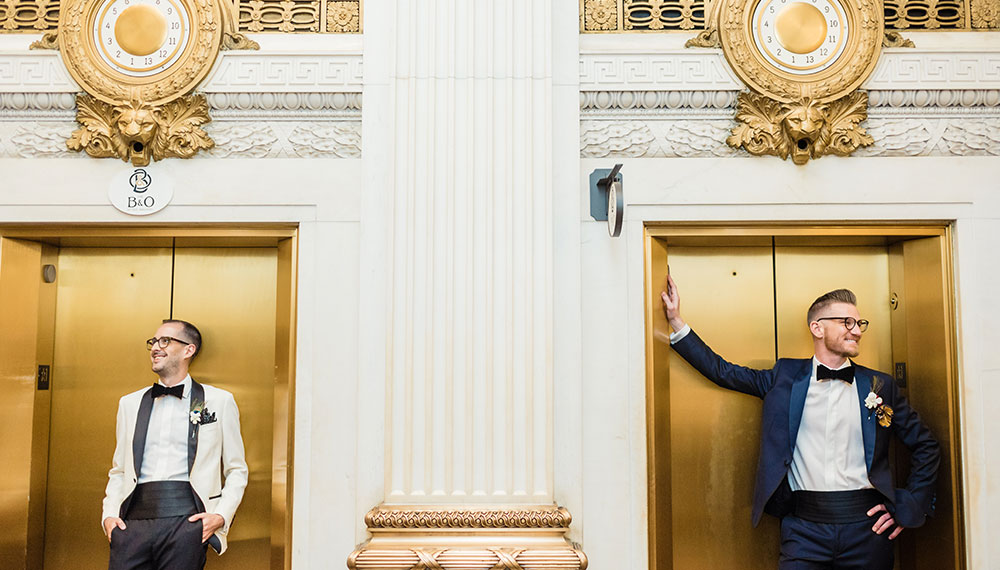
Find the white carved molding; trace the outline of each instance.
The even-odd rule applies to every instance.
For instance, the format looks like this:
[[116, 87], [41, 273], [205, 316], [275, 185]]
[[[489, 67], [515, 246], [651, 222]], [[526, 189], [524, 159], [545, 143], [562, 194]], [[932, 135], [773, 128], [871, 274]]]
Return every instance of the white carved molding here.
[[[743, 86], [732, 73], [720, 50], [674, 48], [659, 51], [602, 53], [598, 52], [581, 53], [580, 72], [580, 91], [717, 91], [740, 90]], [[899, 89], [1000, 89], [1000, 45], [978, 51], [916, 50], [905, 48], [885, 50], [875, 71], [861, 88], [876, 90]]]
[[314, 93], [302, 93], [245, 92], [241, 93], [212, 93], [205, 95], [214, 119], [243, 118], [258, 118], [264, 120], [282, 118], [287, 119], [311, 117], [330, 119], [350, 119], [361, 120], [361, 93]]
[[310, 93], [337, 92], [361, 92], [363, 83], [361, 53], [313, 54], [302, 54], [282, 52], [272, 53], [250, 51], [232, 52], [223, 52], [216, 67], [199, 89], [206, 93], [235, 92], [239, 93], [258, 92]]
[[697, 50], [680, 48], [653, 53], [580, 53], [580, 91], [622, 90], [637, 91], [647, 90], [656, 91], [714, 91], [739, 90], [741, 85], [728, 66], [720, 51], [708, 50]]
[[[191, 160], [202, 160], [214, 158], [361, 158], [361, 121], [236, 121], [216, 120], [203, 127], [216, 143], [208, 153], [200, 153]], [[0, 158], [46, 158], [85, 157], [86, 155], [68, 150], [66, 140], [78, 126], [73, 120], [55, 122], [15, 122], [0, 121]]]
[[[221, 54], [214, 70], [198, 90], [207, 93], [356, 93], [362, 90], [362, 66], [360, 53], [292, 53], [284, 52], [266, 53], [254, 51], [226, 51]], [[58, 52], [57, 51], [0, 50], [0, 93], [75, 93], [81, 90], [69, 76]]]
[[74, 93], [81, 90], [70, 77], [58, 53], [54, 51], [27, 51], [27, 40], [23, 50], [0, 50], [0, 93]]
[[[746, 153], [730, 148], [724, 141], [736, 124], [734, 120], [675, 119], [671, 120], [581, 120], [581, 158], [629, 157], [705, 157], [750, 156]], [[859, 148], [852, 156], [1000, 156], [1000, 112], [973, 117], [955, 114], [950, 117], [870, 117], [864, 125], [875, 140], [874, 146]]]

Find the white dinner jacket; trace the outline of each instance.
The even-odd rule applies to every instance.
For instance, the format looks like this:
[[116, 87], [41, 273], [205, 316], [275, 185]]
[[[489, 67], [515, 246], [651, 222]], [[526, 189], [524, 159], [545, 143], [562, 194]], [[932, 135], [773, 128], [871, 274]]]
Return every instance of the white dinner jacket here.
[[[232, 394], [225, 390], [191, 381], [191, 398], [193, 407], [199, 392], [203, 390], [205, 411], [209, 414], [214, 413], [217, 421], [196, 425], [192, 424], [190, 430], [197, 430], [196, 446], [189, 446], [189, 476], [192, 487], [207, 512], [221, 515], [226, 522], [215, 534], [220, 544], [213, 545], [220, 554], [225, 551], [227, 544], [226, 538], [248, 481], [248, 470], [240, 431], [239, 412]], [[117, 413], [116, 446], [103, 505], [102, 521], [109, 517], [123, 517], [122, 507], [137, 485], [137, 468], [136, 455], [144, 452], [135, 445], [136, 426], [144, 400], [148, 401], [144, 427], [148, 429], [149, 412], [152, 406], [151, 386], [121, 397]]]

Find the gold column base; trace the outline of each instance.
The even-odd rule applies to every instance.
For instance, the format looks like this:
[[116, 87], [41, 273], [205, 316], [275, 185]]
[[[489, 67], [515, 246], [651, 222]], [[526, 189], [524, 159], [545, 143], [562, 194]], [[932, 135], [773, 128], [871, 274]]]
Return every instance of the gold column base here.
[[457, 508], [378, 505], [366, 515], [365, 522], [372, 537], [349, 556], [347, 566], [352, 570], [410, 569], [417, 570], [535, 570], [548, 569], [585, 570], [588, 564], [585, 553], [565, 538], [572, 518], [566, 509], [555, 505], [517, 508]]

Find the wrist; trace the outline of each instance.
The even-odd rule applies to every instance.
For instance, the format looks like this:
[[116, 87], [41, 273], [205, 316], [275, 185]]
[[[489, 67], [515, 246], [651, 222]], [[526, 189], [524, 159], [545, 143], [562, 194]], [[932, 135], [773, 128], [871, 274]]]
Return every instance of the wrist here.
[[684, 321], [678, 317], [679, 318], [670, 319], [669, 324], [674, 332], [678, 332], [682, 330], [686, 325]]

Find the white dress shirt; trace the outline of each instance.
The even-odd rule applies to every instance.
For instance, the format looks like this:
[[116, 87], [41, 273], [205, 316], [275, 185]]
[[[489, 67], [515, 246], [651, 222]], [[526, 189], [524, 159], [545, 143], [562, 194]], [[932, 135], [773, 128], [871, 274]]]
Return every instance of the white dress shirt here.
[[[818, 361], [814, 355], [812, 362], [812, 371], [801, 421], [796, 439], [788, 479], [792, 490], [827, 491], [840, 491], [873, 488], [868, 478], [863, 439], [859, 396], [855, 385], [838, 379], [818, 381], [816, 375]], [[851, 365], [848, 360], [839, 369]]]
[[154, 481], [188, 481], [188, 446], [187, 441], [190, 419], [191, 378], [189, 374], [180, 384], [184, 387], [182, 398], [166, 395], [155, 398], [153, 403], [141, 466], [137, 479], [138, 484]]
[[[868, 478], [862, 431], [860, 403], [856, 386], [841, 380], [816, 381], [817, 360], [815, 355], [812, 360], [812, 370], [800, 425], [795, 442], [788, 480], [792, 490], [835, 491], [873, 488]], [[690, 327], [686, 325], [681, 329], [670, 334], [670, 344], [678, 342], [690, 333]], [[840, 368], [851, 365], [848, 360]]]

